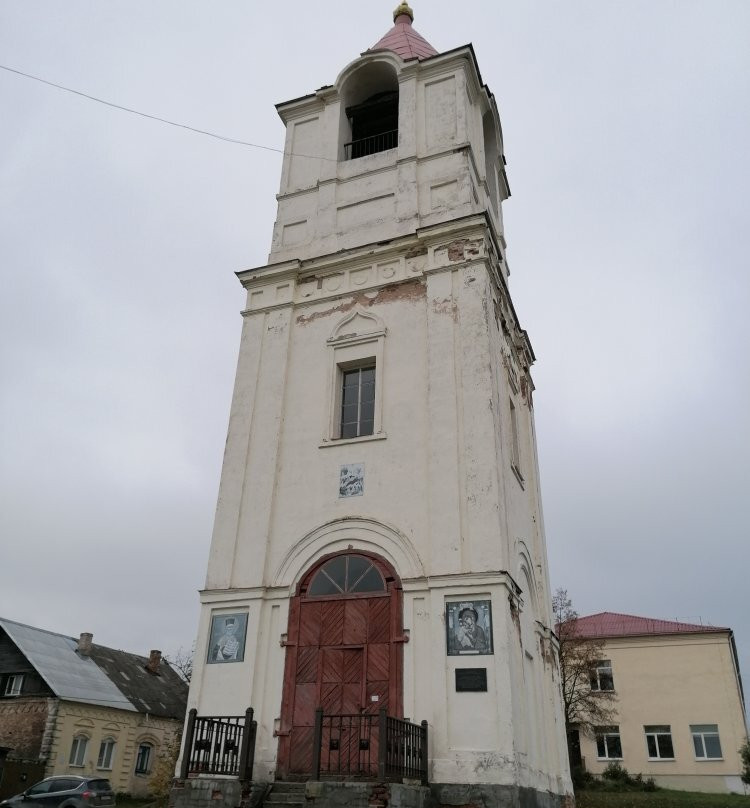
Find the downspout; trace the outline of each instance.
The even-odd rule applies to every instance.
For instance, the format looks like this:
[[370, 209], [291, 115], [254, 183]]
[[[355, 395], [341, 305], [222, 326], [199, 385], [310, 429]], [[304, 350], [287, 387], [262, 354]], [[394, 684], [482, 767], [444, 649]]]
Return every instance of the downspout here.
[[742, 680], [739, 665], [739, 660], [733, 631], [729, 630], [729, 639], [734, 669], [739, 691], [740, 700], [743, 712], [743, 717], [745, 720], [746, 730], [748, 727], [748, 718], [746, 710]]

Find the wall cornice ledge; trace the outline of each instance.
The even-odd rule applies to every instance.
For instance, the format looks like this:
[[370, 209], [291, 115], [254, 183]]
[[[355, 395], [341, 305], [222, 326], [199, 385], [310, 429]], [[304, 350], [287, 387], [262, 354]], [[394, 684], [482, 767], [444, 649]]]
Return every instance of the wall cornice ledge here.
[[419, 592], [434, 589], [455, 589], [457, 594], [461, 591], [471, 588], [494, 586], [500, 585], [506, 587], [510, 592], [515, 594], [517, 587], [513, 578], [506, 570], [471, 573], [454, 573], [402, 579], [403, 592]]

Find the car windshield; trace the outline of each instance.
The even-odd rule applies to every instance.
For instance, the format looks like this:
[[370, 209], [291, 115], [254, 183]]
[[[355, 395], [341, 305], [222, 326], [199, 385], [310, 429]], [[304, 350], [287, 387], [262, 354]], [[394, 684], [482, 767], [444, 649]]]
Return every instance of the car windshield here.
[[111, 785], [109, 781], [105, 779], [96, 779], [89, 782], [89, 788], [92, 790], [101, 792], [112, 791]]

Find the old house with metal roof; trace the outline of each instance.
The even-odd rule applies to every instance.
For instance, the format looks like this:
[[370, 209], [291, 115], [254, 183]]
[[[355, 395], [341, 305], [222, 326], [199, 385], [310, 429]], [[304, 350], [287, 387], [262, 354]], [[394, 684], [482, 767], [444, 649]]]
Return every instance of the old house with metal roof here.
[[618, 762], [631, 772], [654, 778], [659, 786], [696, 791], [744, 793], [740, 778], [741, 764], [738, 750], [747, 735], [744, 699], [737, 655], [732, 631], [728, 628], [604, 612], [577, 618], [575, 637], [602, 641], [602, 658], [591, 676], [591, 689], [615, 693], [616, 723], [596, 728], [592, 736], [579, 732], [581, 762], [589, 772], [600, 774], [611, 762]]
[[94, 644], [92, 635], [84, 632], [78, 639], [0, 618], [0, 746], [10, 748], [0, 783], [0, 798], [13, 794], [45, 776], [69, 773], [107, 777], [116, 791], [142, 795], [149, 794], [149, 783], [158, 755], [172, 743], [184, 719], [188, 686], [155, 649], [146, 657]]

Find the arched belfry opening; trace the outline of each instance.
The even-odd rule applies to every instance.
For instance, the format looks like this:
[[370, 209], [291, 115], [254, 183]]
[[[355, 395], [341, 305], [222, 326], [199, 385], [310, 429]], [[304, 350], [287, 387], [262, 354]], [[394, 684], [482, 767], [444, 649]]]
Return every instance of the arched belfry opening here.
[[[290, 604], [280, 726], [277, 777], [292, 778], [309, 775], [313, 765], [313, 740], [316, 709], [321, 708], [327, 716], [376, 716], [381, 709], [398, 718], [403, 714], [403, 673], [402, 652], [403, 644], [401, 584], [391, 565], [377, 555], [357, 550], [348, 550], [321, 559], [304, 575]], [[341, 735], [343, 745], [346, 732], [344, 726]]]
[[342, 134], [340, 159], [351, 160], [396, 148], [398, 144], [399, 97], [398, 81], [395, 68], [389, 62], [375, 61], [364, 65], [348, 78], [342, 92]]

